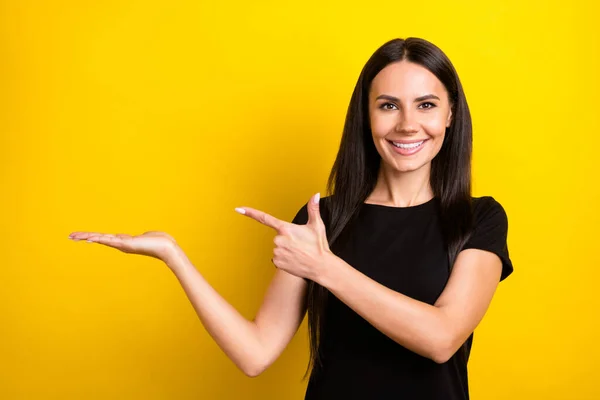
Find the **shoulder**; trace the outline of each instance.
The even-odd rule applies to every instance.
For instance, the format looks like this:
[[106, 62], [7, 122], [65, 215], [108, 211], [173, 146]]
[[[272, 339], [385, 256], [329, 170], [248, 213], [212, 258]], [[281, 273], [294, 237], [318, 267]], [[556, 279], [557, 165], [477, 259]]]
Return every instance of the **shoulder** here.
[[474, 209], [479, 211], [484, 210], [503, 210], [502, 206], [494, 197], [490, 196], [484, 196], [480, 197], [472, 197], [472, 204]]
[[506, 212], [503, 206], [491, 196], [484, 196], [480, 197], [472, 197], [473, 223], [475, 228], [482, 224], [495, 224], [503, 226], [507, 226], [508, 220]]

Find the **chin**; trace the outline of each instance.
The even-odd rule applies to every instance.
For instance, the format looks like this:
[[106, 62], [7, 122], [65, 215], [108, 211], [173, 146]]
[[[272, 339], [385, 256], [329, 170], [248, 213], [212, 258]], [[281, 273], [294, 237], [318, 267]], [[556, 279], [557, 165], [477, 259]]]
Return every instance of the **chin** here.
[[398, 159], [396, 155], [387, 155], [386, 159], [381, 159], [387, 170], [402, 173], [406, 173], [418, 171], [424, 168], [430, 168], [431, 160], [427, 157], [420, 157], [409, 160], [407, 159]]
[[416, 171], [420, 170], [428, 165], [428, 163], [422, 164], [424, 163], [418, 163], [414, 162], [416, 163], [397, 163], [391, 167], [396, 171], [402, 173], [407, 173]]

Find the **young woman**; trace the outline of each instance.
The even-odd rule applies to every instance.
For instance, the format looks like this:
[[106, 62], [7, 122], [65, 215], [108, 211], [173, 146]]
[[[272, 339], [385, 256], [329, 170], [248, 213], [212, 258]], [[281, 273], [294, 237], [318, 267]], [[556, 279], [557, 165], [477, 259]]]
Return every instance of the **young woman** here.
[[175, 274], [208, 332], [237, 366], [249, 376], [257, 376], [275, 361], [290, 341], [308, 310], [311, 359], [306, 399], [469, 399], [467, 365], [474, 331], [489, 306], [498, 283], [513, 271], [507, 248], [507, 217], [501, 205], [491, 197], [471, 198], [471, 165], [472, 131], [469, 110], [458, 75], [446, 55], [434, 45], [420, 38], [390, 40], [374, 53], [361, 72], [349, 106], [340, 148], [328, 182], [328, 196], [320, 200], [318, 194], [302, 207], [290, 223], [246, 206], [235, 210], [276, 230], [273, 264], [278, 268], [255, 319], [249, 322], [227, 303], [203, 278], [169, 234], [151, 231], [137, 236], [74, 232], [71, 239], [95, 242], [127, 252], [156, 257], [164, 261]]

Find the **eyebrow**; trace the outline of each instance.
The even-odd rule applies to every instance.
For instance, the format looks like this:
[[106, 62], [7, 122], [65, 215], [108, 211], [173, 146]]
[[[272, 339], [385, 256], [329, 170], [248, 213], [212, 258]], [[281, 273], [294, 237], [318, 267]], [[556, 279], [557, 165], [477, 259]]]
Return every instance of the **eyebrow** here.
[[[431, 99], [435, 99], [440, 100], [439, 97], [436, 96], [432, 94], [429, 94], [415, 98], [414, 102], [419, 102], [425, 100]], [[397, 102], [401, 101], [400, 100], [399, 98], [392, 96], [383, 94], [377, 97], [376, 100], [382, 99]]]

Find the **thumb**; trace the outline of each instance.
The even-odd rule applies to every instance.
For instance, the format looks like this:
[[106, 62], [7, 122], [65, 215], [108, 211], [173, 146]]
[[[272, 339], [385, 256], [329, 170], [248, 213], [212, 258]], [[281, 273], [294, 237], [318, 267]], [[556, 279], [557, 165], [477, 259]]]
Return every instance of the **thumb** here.
[[319, 204], [320, 198], [320, 193], [318, 193], [312, 197], [307, 206], [308, 212], [308, 220], [307, 224], [310, 225], [317, 226], [324, 225], [320, 213], [320, 208]]

